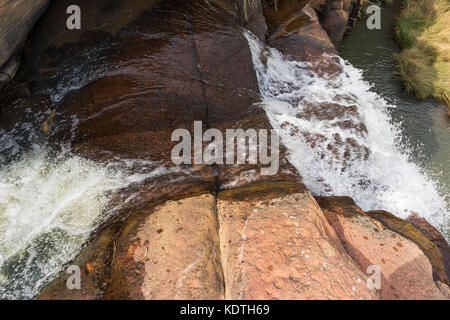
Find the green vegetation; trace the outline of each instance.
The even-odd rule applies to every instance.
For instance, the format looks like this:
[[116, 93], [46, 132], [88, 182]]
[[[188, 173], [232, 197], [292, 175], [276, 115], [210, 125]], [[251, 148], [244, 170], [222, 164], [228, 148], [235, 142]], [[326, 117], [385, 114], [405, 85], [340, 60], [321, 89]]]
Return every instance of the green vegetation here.
[[450, 87], [450, 4], [449, 0], [404, 0], [403, 7], [397, 20], [396, 29], [396, 36], [403, 50], [397, 57], [399, 65], [398, 71], [405, 84], [405, 89], [407, 93], [423, 99], [433, 96], [449, 105]]

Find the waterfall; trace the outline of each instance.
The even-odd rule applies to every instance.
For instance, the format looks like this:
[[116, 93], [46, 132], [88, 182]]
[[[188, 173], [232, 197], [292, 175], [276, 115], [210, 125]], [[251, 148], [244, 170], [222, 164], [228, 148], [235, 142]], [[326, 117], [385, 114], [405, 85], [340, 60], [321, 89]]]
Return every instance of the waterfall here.
[[[326, 56], [318, 57], [317, 62], [306, 62], [287, 59], [277, 50], [267, 47], [249, 32], [244, 31], [250, 47], [262, 98], [261, 108], [264, 108], [271, 123], [289, 152], [288, 159], [299, 171], [305, 184], [313, 194], [321, 196], [333, 195], [338, 196], [351, 196], [364, 211], [379, 209], [391, 212], [402, 218], [406, 218], [413, 212], [420, 214], [447, 236], [449, 227], [448, 210], [444, 197], [440, 194], [436, 185], [427, 173], [411, 161], [412, 153], [402, 138], [400, 129], [392, 122], [388, 109], [393, 107], [371, 89], [371, 85], [362, 78], [362, 72], [337, 56]], [[326, 72], [325, 63], [340, 72]]]

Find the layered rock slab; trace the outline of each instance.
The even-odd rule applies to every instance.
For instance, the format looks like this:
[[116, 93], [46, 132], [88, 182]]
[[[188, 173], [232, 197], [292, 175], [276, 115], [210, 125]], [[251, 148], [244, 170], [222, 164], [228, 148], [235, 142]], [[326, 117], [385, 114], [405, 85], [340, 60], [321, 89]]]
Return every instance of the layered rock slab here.
[[[285, 1], [286, 5], [288, 9], [279, 11], [274, 8], [265, 10], [265, 15], [269, 22], [269, 29], [268, 44], [273, 47], [279, 50], [284, 54], [291, 57], [299, 61], [316, 61], [323, 53], [335, 54], [336, 50], [328, 35], [321, 25], [319, 18], [315, 10], [311, 5], [303, 3], [301, 4], [296, 1]], [[292, 2], [296, 4], [289, 4]]]
[[450, 247], [443, 235], [427, 221], [423, 218], [417, 214], [413, 214], [405, 220], [407, 220], [410, 223], [416, 227], [419, 231], [438, 247], [442, 255], [443, 259], [444, 266], [447, 278], [450, 278]]
[[382, 224], [366, 215], [354, 202], [350, 197], [327, 197], [325, 198], [318, 198], [318, 202], [324, 212], [327, 219], [337, 233], [344, 247], [351, 257], [365, 270], [375, 268], [381, 271], [380, 293], [383, 299], [444, 299], [444, 296], [434, 282], [432, 274], [432, 267], [427, 257], [417, 245], [394, 232], [385, 228]]
[[147, 210], [143, 210], [131, 217], [127, 222], [117, 242], [109, 284], [104, 299], [144, 299], [148, 300], [161, 299], [222, 299], [224, 293], [219, 250], [218, 227], [215, 210], [215, 197], [209, 194], [205, 194], [194, 197], [177, 200], [172, 200]]
[[273, 184], [219, 192], [217, 207], [220, 224], [219, 232], [223, 270], [225, 279], [225, 299], [379, 299], [378, 293], [369, 290], [366, 284], [367, 277], [341, 247], [334, 231], [328, 223], [316, 202], [308, 192], [297, 187], [290, 187]]
[[449, 283], [448, 277], [445, 270], [445, 260], [438, 246], [429, 239], [412, 224], [405, 220], [403, 220], [386, 211], [370, 211], [366, 213], [372, 218], [381, 222], [383, 226], [397, 233], [416, 244], [424, 253], [428, 258], [433, 268], [433, 273], [435, 280], [439, 280], [445, 283]]
[[9, 60], [12, 55], [16, 53], [20, 46], [35, 23], [44, 11], [50, 1], [48, 0], [36, 0], [32, 1], [22, 0], [0, 0], [0, 7], [0, 68]]

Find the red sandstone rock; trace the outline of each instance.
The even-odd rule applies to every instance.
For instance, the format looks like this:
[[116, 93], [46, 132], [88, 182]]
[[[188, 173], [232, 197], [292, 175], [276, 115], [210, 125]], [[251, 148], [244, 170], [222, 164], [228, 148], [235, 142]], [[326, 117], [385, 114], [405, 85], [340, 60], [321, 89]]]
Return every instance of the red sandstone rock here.
[[446, 274], [449, 279], [450, 277], [450, 247], [445, 239], [439, 231], [437, 230], [429, 223], [423, 218], [416, 214], [414, 214], [409, 217], [406, 220], [416, 227], [419, 230], [431, 241], [438, 247], [442, 255]]
[[268, 44], [273, 47], [279, 50], [284, 54], [298, 60], [310, 60], [315, 61], [324, 53], [336, 54], [336, 49], [320, 23], [315, 11], [310, 5], [306, 5], [299, 8], [294, 7], [295, 10], [288, 11], [288, 14], [279, 16], [277, 13], [266, 13], [266, 17], [270, 14], [271, 20], [275, 21], [268, 25], [273, 25], [269, 30]]
[[328, 220], [336, 231], [343, 245], [352, 258], [360, 265], [363, 270], [367, 270], [371, 266], [375, 266], [380, 269], [382, 274], [381, 283], [381, 294], [384, 299], [444, 299], [444, 297], [433, 281], [431, 264], [426, 256], [415, 244], [399, 235], [385, 228], [377, 221], [370, 218], [356, 205], [352, 199], [344, 197], [330, 197], [326, 198], [319, 198], [318, 201]]
[[269, 196], [271, 187], [265, 186], [266, 194], [255, 197], [253, 187], [248, 189], [225, 191], [219, 194], [217, 207], [220, 224], [219, 230], [222, 261], [225, 279], [225, 298], [230, 299], [379, 299], [378, 293], [369, 290], [366, 284], [367, 277], [340, 246], [335, 233], [324, 217], [322, 212], [308, 192], [276, 195]]
[[224, 292], [219, 252], [218, 225], [215, 210], [215, 198], [211, 195], [206, 194], [199, 196], [185, 199], [169, 201], [150, 209], [140, 211], [128, 220], [117, 243], [110, 282], [105, 294], [105, 299], [222, 299]]

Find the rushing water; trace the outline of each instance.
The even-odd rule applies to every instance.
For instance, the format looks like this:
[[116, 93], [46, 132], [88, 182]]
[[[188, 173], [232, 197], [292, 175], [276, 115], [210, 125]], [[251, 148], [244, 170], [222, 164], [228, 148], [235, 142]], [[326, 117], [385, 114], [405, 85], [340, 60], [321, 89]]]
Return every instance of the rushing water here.
[[[170, 169], [153, 162], [134, 159], [116, 159], [106, 163], [98, 163], [73, 154], [68, 151], [54, 151], [42, 145], [34, 145], [31, 151], [26, 152], [19, 158], [1, 167], [0, 172], [0, 247], [0, 299], [28, 299], [33, 297], [62, 270], [63, 266], [75, 257], [99, 224], [121, 207], [110, 207], [110, 201], [118, 191], [135, 184], [139, 184], [156, 176], [176, 174], [180, 169], [175, 167]], [[138, 194], [129, 193], [122, 203], [126, 203]]]
[[38, 289], [60, 270], [62, 266], [76, 255], [93, 230], [97, 220], [110, 199], [108, 193], [125, 185], [124, 177], [120, 172], [111, 170], [77, 156], [63, 155], [55, 156], [42, 147], [35, 147], [34, 150], [24, 155], [21, 159], [3, 167], [0, 171], [0, 229], [1, 236], [0, 241], [0, 298], [31, 298], [37, 293]]
[[447, 206], [450, 206], [450, 122], [445, 107], [432, 99], [422, 101], [406, 96], [403, 92], [403, 86], [395, 71], [396, 67], [395, 56], [399, 51], [393, 36], [394, 19], [396, 8], [392, 6], [384, 6], [382, 12], [382, 30], [368, 30], [364, 21], [359, 21], [349, 36], [345, 37], [339, 49], [340, 56], [347, 60], [354, 66], [362, 70], [364, 79], [372, 84], [372, 90], [380, 95], [390, 104], [389, 110], [394, 122], [398, 124], [405, 142], [411, 149], [411, 160], [425, 170], [435, 181], [440, 192], [446, 199]]
[[[442, 231], [448, 235], [448, 209], [445, 200], [434, 179], [410, 158], [412, 151], [404, 141], [400, 127], [393, 122], [389, 110], [394, 107], [378, 94], [372, 91], [372, 86], [364, 80], [361, 71], [338, 57], [322, 57], [315, 63], [287, 60], [279, 51], [264, 46], [251, 33], [246, 33], [251, 49], [263, 101], [261, 105], [266, 111], [272, 125], [278, 132], [282, 141], [289, 151], [289, 160], [301, 173], [305, 184], [316, 195], [342, 195], [351, 196], [364, 210], [383, 209], [405, 218], [413, 212], [421, 214]], [[330, 74], [318, 73], [321, 64], [337, 64], [343, 71]]]

